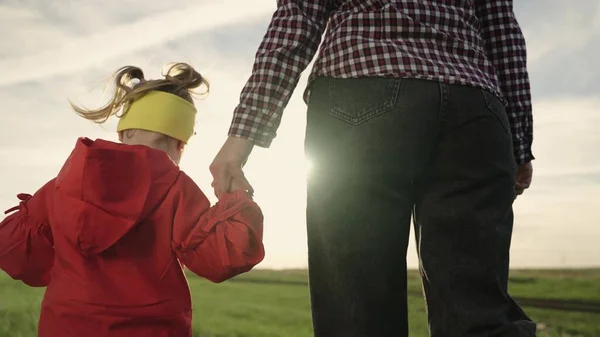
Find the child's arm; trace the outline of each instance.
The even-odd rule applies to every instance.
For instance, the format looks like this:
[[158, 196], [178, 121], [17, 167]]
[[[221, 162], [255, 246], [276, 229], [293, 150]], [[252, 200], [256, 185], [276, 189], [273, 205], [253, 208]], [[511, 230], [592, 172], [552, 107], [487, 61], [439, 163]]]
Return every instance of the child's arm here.
[[229, 194], [222, 195], [218, 203], [212, 207], [206, 197], [189, 177], [182, 175], [186, 180], [184, 190], [181, 196], [174, 221], [173, 236], [173, 248], [181, 262], [194, 273], [216, 283], [220, 283], [237, 275], [248, 271], [263, 260], [264, 256], [263, 237], [263, 216], [261, 210], [245, 191], [239, 191]]
[[50, 271], [53, 265], [54, 259], [53, 237], [49, 224], [47, 206], [52, 197], [54, 186], [53, 179], [32, 196], [27, 194], [19, 194], [18, 197], [21, 201], [19, 205], [5, 212], [6, 215], [16, 210], [17, 212], [11, 214], [0, 223], [0, 269], [4, 271], [15, 280], [20, 280], [28, 285], [36, 287], [48, 285], [50, 278]]

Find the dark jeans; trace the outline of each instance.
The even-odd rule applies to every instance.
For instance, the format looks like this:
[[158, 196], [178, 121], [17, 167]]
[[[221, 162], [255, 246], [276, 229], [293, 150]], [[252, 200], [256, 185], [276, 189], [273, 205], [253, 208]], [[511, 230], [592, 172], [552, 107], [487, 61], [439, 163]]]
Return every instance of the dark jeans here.
[[310, 287], [315, 337], [402, 337], [408, 335], [407, 309], [406, 256], [411, 218], [413, 214], [431, 337], [508, 337], [535, 336], [535, 325], [507, 293], [516, 165], [513, 156], [509, 123], [502, 103], [493, 95], [476, 88], [413, 79], [372, 78], [344, 79], [318, 78], [312, 87], [307, 120], [306, 151], [314, 166], [309, 178], [307, 212]]

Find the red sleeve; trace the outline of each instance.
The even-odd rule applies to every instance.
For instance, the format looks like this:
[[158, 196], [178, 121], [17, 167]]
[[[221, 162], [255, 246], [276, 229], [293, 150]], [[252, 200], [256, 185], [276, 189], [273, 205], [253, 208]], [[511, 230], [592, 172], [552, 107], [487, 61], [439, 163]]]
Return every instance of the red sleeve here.
[[206, 197], [189, 177], [184, 176], [189, 182], [185, 181], [173, 225], [173, 247], [180, 261], [195, 274], [216, 283], [220, 283], [237, 275], [249, 271], [263, 260], [265, 254], [262, 241], [263, 235], [263, 216], [259, 207], [245, 191], [239, 191], [229, 194], [223, 195], [217, 204], [212, 207]]
[[47, 205], [52, 196], [52, 192], [54, 188], [54, 181], [53, 179], [32, 196], [28, 194], [19, 194], [18, 197], [21, 201], [19, 205], [5, 212], [6, 215], [16, 210], [0, 223], [0, 268], [15, 280], [21, 280], [26, 284], [34, 287], [47, 286], [50, 280], [50, 273], [54, 260], [53, 238], [48, 219]]

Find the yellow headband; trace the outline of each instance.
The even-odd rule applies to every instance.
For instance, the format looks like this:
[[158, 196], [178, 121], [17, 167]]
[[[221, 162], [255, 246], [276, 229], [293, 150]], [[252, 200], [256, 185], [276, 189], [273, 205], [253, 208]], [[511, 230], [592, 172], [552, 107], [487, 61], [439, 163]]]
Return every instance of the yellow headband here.
[[159, 91], [151, 91], [146, 94], [132, 103], [119, 121], [117, 129], [118, 132], [131, 129], [139, 129], [157, 132], [171, 137], [187, 143], [194, 132], [196, 109], [194, 105], [176, 95]]

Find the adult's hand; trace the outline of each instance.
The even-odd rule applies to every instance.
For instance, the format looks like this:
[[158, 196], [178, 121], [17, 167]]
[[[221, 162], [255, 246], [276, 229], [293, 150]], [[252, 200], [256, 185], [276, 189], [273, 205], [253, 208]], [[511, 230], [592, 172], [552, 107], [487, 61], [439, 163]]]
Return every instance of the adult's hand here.
[[525, 190], [529, 188], [532, 182], [533, 171], [533, 167], [531, 162], [519, 165], [516, 176], [516, 181], [515, 190], [516, 196], [523, 194]]
[[209, 168], [213, 178], [212, 186], [217, 197], [224, 193], [229, 193], [238, 190], [246, 190], [253, 196], [254, 190], [247, 180], [242, 170], [254, 146], [252, 141], [242, 138], [229, 136], [213, 161]]

